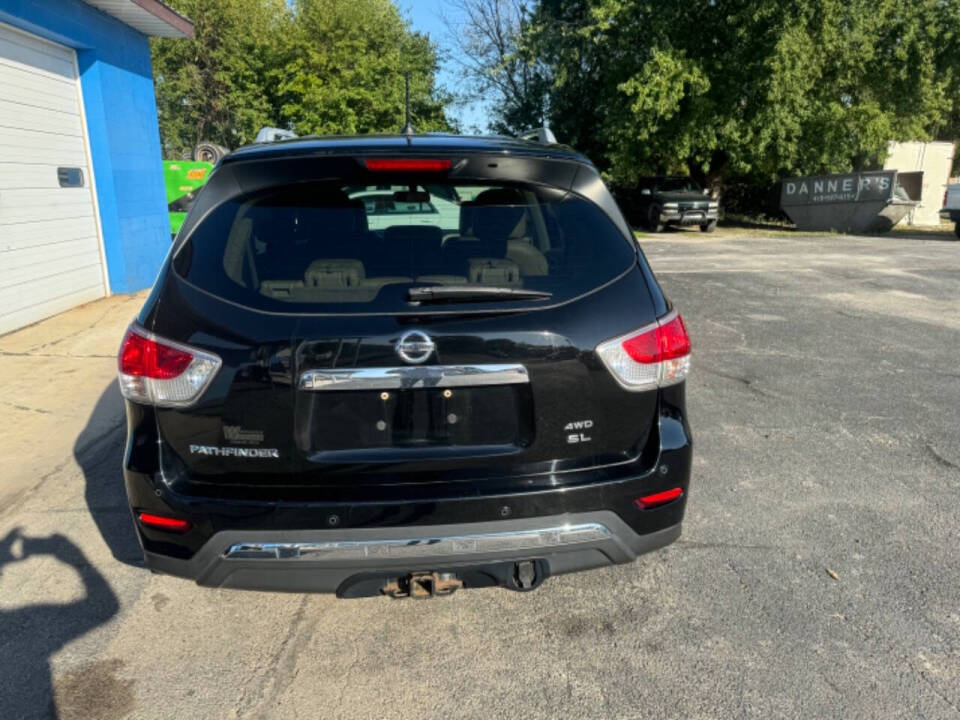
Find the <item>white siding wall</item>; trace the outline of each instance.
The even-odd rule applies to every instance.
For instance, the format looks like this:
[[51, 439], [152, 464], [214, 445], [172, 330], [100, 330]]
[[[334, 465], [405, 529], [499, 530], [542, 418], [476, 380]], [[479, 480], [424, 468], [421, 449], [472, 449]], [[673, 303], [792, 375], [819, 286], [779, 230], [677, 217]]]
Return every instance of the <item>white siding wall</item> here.
[[[106, 294], [101, 243], [95, 213], [93, 177], [89, 167], [80, 93], [74, 51], [0, 24], [0, 333], [4, 333]], [[60, 188], [57, 176], [57, 167], [81, 167], [85, 182], [82, 188]]]

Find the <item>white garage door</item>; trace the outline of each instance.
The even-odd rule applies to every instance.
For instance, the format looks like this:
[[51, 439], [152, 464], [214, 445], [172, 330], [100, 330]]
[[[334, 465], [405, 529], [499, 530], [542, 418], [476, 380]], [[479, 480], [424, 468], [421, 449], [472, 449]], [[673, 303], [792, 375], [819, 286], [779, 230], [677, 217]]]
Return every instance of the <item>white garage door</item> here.
[[0, 333], [4, 333], [106, 294], [98, 221], [95, 216], [93, 184], [87, 156], [85, 130], [74, 51], [0, 24]]

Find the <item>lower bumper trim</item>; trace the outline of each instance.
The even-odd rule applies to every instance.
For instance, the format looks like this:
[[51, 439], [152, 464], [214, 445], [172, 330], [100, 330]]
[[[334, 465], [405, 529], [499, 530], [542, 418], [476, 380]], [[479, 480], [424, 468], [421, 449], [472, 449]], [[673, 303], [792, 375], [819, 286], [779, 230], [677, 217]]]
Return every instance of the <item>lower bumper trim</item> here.
[[420, 571], [450, 572], [468, 578], [471, 570], [528, 560], [542, 561], [545, 572], [550, 576], [633, 561], [640, 554], [659, 549], [675, 541], [682, 531], [679, 523], [653, 532], [638, 534], [611, 510], [523, 519], [435, 526], [330, 530], [226, 530], [216, 533], [189, 561], [145, 551], [146, 566], [157, 571], [187, 578], [205, 586], [254, 590], [335, 593], [364, 577], [393, 578]]
[[545, 528], [476, 534], [398, 539], [312, 542], [242, 542], [231, 545], [223, 554], [224, 559], [293, 560], [364, 560], [394, 558], [445, 557], [493, 552], [528, 551], [549, 551], [565, 546], [611, 540], [612, 535], [609, 529], [601, 523], [586, 523]]
[[699, 215], [661, 214], [660, 221], [664, 223], [684, 225], [697, 225], [715, 221], [719, 218], [715, 212], [711, 214]]

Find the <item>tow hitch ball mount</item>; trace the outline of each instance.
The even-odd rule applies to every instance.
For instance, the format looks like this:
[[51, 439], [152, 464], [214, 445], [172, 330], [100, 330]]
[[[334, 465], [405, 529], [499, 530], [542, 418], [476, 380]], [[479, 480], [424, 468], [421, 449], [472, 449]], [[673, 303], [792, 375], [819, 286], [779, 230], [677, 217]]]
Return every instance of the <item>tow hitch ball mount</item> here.
[[396, 598], [405, 598], [424, 599], [452, 594], [463, 586], [463, 582], [452, 573], [422, 572], [415, 572], [403, 578], [399, 578], [388, 583], [382, 588], [383, 594]]
[[449, 595], [465, 585], [464, 578], [468, 579], [470, 587], [499, 585], [515, 591], [524, 592], [536, 589], [548, 575], [548, 569], [544, 560], [525, 560], [521, 561], [508, 562], [462, 571], [459, 576], [452, 572], [420, 571], [390, 580], [381, 587], [381, 593], [394, 598], [405, 598], [424, 599]]

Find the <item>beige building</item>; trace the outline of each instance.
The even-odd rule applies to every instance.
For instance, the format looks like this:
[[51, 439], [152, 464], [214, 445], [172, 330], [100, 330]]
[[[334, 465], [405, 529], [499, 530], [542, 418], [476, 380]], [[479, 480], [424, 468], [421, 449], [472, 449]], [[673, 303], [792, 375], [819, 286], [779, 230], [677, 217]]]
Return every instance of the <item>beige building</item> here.
[[954, 144], [949, 142], [900, 142], [892, 141], [889, 146], [889, 153], [883, 169], [903, 172], [922, 171], [923, 175], [921, 200], [920, 205], [910, 212], [904, 220], [906, 224], [918, 226], [936, 226], [940, 224], [939, 211], [942, 207], [944, 195], [952, 167], [955, 150]]

